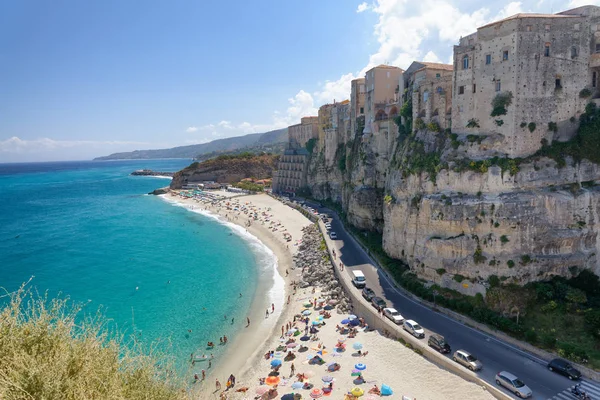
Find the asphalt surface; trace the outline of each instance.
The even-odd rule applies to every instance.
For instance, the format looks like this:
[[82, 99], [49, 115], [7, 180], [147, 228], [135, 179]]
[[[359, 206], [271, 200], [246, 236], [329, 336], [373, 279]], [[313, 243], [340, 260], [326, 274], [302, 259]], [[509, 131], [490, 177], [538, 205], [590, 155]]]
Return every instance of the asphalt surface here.
[[[443, 334], [453, 351], [447, 356], [451, 358], [454, 351], [460, 349], [465, 350], [477, 357], [483, 363], [483, 369], [477, 373], [483, 380], [495, 384], [495, 374], [501, 371], [507, 371], [519, 377], [533, 392], [533, 399], [549, 399], [553, 398], [576, 399], [568, 390], [575, 384], [564, 376], [551, 372], [546, 367], [546, 362], [532, 355], [465, 325], [416, 302], [402, 294], [376, 266], [351, 235], [345, 231], [343, 225], [332, 211], [307, 202], [311, 206], [317, 210], [332, 215], [332, 231], [337, 232], [338, 240], [328, 240], [334, 247], [338, 256], [337, 262], [342, 261], [345, 267], [344, 272], [350, 275], [352, 270], [361, 270], [366, 276], [367, 284], [376, 294], [386, 300], [388, 307], [393, 307], [406, 319], [414, 319], [425, 329], [426, 337], [420, 340], [426, 341], [431, 333]], [[593, 399], [600, 400], [591, 389], [596, 390], [600, 393], [600, 385], [594, 381], [583, 380], [591, 393]], [[506, 394], [510, 393], [502, 389]]]

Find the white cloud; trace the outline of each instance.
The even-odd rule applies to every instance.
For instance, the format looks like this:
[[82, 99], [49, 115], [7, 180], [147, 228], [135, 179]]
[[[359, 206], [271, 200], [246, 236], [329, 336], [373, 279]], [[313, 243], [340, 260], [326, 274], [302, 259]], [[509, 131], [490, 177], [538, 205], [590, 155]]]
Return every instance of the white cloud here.
[[587, 5], [600, 5], [600, 0], [571, 0], [568, 6], [568, 8], [575, 8]]
[[423, 58], [423, 61], [429, 62], [440, 63], [442, 62], [438, 57], [433, 51], [428, 51]]
[[77, 147], [82, 147], [80, 146], [100, 148], [108, 146], [123, 145], [151, 145], [152, 143], [147, 142], [125, 141], [87, 141], [83, 140], [79, 141], [65, 141], [55, 140], [48, 138], [42, 138], [31, 140], [25, 140], [15, 136], [5, 140], [0, 140], [0, 152], [11, 153], [27, 153]]
[[356, 12], [359, 13], [363, 12], [369, 9], [369, 5], [365, 2], [364, 2], [360, 4], [359, 4], [357, 8]]
[[319, 105], [333, 102], [334, 100], [338, 101], [342, 101], [349, 98], [351, 80], [358, 78], [354, 74], [350, 73], [341, 76], [338, 80], [332, 81], [327, 81], [324, 83], [319, 91], [314, 93], [316, 99]]
[[195, 126], [192, 126], [188, 127], [185, 131], [188, 133], [193, 133], [198, 131], [198, 128]]

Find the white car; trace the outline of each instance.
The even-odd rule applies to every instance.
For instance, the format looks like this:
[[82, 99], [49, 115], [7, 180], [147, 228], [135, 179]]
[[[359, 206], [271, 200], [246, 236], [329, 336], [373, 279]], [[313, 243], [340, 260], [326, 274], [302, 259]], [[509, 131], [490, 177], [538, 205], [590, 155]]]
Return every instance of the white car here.
[[504, 387], [513, 393], [520, 398], [528, 398], [532, 396], [532, 392], [530, 388], [514, 375], [506, 371], [502, 371], [497, 374], [495, 380], [498, 385]]
[[423, 329], [416, 321], [412, 320], [405, 320], [403, 324], [403, 329], [411, 334], [416, 337], [420, 339], [425, 337], [425, 333]]
[[396, 309], [392, 308], [384, 308], [383, 311], [386, 317], [390, 319], [393, 322], [398, 325], [403, 324], [401, 323], [405, 320], [402, 316]]
[[330, 237], [330, 239], [335, 240], [338, 238], [336, 232], [331, 231], [329, 235]]
[[330, 223], [327, 223], [323, 226], [325, 226], [326, 230], [329, 230], [327, 231], [331, 230], [332, 227]]

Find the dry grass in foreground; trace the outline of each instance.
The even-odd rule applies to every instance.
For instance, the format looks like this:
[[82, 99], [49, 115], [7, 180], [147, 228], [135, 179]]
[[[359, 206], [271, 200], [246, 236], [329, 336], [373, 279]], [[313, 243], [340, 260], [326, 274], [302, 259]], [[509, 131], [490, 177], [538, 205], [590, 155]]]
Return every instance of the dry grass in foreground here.
[[116, 399], [178, 400], [188, 398], [186, 393], [181, 390], [182, 384], [170, 376], [168, 367], [159, 365], [154, 356], [142, 354], [137, 345], [126, 346], [121, 335], [111, 335], [102, 316], [91, 318], [81, 316], [81, 306], [74, 305], [67, 299], [48, 299], [23, 288], [11, 295], [11, 300], [0, 312], [0, 399], [45, 399], [49, 400]]

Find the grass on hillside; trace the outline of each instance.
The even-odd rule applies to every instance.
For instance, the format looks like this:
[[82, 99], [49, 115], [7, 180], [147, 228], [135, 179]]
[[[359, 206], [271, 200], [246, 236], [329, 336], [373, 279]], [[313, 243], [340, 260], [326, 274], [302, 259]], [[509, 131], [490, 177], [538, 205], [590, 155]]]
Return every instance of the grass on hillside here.
[[154, 355], [144, 355], [135, 343], [129, 345], [125, 343], [122, 336], [116, 335], [107, 328], [107, 321], [99, 314], [92, 318], [82, 316], [82, 305], [75, 305], [67, 299], [51, 299], [22, 289], [10, 295], [10, 300], [0, 312], [0, 399], [50, 399], [71, 400], [92, 399], [113, 400], [122, 399], [171, 400], [188, 398], [181, 389], [182, 385], [171, 376], [167, 363], [159, 363]]

